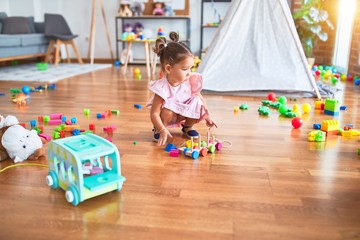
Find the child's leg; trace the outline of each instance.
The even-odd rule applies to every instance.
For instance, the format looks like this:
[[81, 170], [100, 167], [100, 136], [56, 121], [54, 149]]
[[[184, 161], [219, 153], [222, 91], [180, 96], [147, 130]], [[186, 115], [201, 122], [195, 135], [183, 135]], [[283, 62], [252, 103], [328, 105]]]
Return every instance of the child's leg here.
[[161, 110], [160, 117], [165, 127], [175, 118], [177, 114], [170, 110], [165, 108], [164, 108]]
[[[165, 127], [175, 118], [176, 120], [176, 116], [177, 114], [168, 109], [164, 108], [163, 108], [160, 113], [160, 117], [161, 121]], [[154, 127], [153, 131], [154, 135], [153, 136], [153, 140], [156, 142], [158, 142], [160, 138], [160, 133], [157, 131], [162, 131], [161, 129], [157, 129]]]

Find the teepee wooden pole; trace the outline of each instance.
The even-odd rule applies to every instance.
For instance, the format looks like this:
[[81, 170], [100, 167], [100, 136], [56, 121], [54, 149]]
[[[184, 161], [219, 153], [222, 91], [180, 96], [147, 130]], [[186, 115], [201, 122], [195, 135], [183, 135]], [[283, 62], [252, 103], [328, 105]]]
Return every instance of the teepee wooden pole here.
[[[93, 0], [92, 5], [92, 14], [91, 23], [90, 34], [89, 45], [88, 58], [90, 59], [90, 63], [93, 64], [94, 62], [94, 47], [95, 35], [96, 15], [96, 10], [97, 0]], [[110, 53], [112, 59], [114, 59], [114, 55], [112, 50], [110, 36], [108, 28], [108, 26], [106, 18], [106, 14], [104, 9], [103, 0], [99, 0], [100, 2], [100, 6], [104, 23], [104, 25], [106, 33], [107, 41]]]

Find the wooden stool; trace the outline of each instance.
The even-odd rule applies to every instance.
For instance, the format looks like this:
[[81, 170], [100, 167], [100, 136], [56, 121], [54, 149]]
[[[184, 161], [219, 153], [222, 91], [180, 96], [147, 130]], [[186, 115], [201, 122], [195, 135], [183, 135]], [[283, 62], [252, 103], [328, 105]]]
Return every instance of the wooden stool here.
[[126, 42], [127, 44], [125, 60], [124, 65], [124, 74], [126, 74], [127, 70], [127, 66], [129, 61], [131, 48], [132, 47], [132, 43], [142, 43], [144, 44], [145, 52], [146, 65], [147, 69], [147, 74], [149, 78], [153, 75], [155, 74], [156, 68], [157, 57], [155, 53], [152, 60], [152, 54], [151, 43], [153, 43], [156, 41], [152, 39], [153, 40], [122, 40], [122, 42]]

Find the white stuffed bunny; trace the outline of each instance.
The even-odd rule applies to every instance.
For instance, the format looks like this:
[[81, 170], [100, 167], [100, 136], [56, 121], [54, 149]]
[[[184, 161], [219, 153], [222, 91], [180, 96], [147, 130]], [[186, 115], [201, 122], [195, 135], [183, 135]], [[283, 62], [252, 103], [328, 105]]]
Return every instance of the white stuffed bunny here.
[[36, 159], [41, 156], [45, 154], [45, 150], [43, 148], [43, 139], [38, 136], [36, 130], [30, 130], [26, 129], [20, 125], [18, 125], [18, 121], [16, 117], [12, 116], [8, 116], [5, 118], [0, 115], [0, 136], [1, 140], [0, 151], [0, 161], [9, 158], [13, 159], [15, 163], [23, 161], [29, 159]]

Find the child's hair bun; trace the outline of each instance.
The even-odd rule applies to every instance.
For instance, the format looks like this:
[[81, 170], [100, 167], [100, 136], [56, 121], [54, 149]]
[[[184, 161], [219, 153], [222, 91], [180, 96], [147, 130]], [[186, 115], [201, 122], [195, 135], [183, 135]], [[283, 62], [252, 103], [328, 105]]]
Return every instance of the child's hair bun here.
[[174, 32], [170, 32], [169, 37], [173, 42], [179, 42], [179, 37], [178, 33]]
[[162, 49], [163, 50], [165, 48], [166, 44], [166, 38], [164, 37], [160, 37], [156, 40], [155, 45], [155, 47], [153, 49], [155, 53], [159, 56], [159, 55]]

